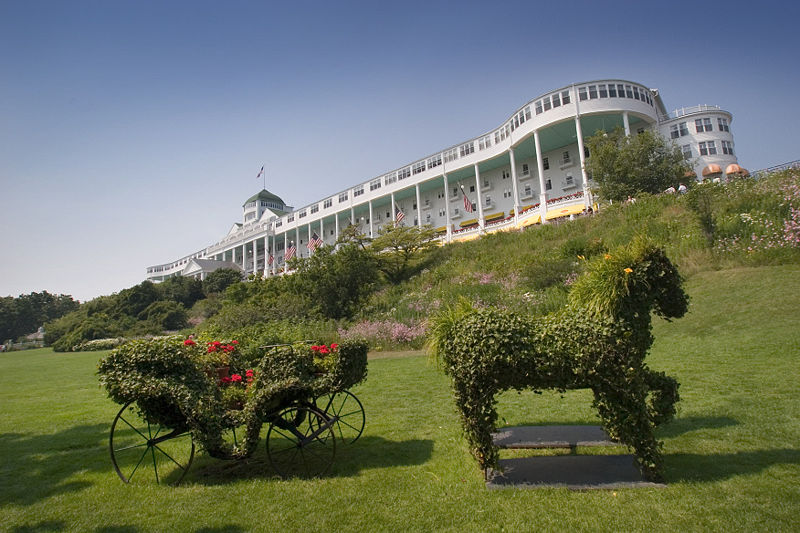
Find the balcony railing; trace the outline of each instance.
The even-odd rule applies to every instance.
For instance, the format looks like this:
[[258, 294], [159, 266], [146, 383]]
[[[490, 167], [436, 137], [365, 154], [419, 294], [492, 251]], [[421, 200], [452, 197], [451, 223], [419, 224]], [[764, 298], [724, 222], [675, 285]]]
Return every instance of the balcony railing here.
[[670, 113], [660, 116], [660, 120], [663, 121], [674, 119], [695, 113], [709, 111], [720, 111], [721, 107], [714, 105], [697, 105], [695, 106], [685, 107], [677, 109]]

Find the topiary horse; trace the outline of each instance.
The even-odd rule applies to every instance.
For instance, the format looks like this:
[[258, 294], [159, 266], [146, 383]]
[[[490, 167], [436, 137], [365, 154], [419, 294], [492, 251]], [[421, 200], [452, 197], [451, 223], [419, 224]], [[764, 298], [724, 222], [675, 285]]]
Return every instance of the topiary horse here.
[[649, 480], [662, 480], [663, 468], [659, 442], [654, 437], [654, 427], [673, 418], [678, 398], [678, 381], [662, 373], [651, 371], [643, 361], [653, 341], [651, 333], [651, 311], [667, 319], [684, 316], [689, 301], [682, 288], [679, 274], [662, 250], [645, 239], [638, 239], [629, 245], [594, 261], [574, 285], [565, 308], [542, 317], [527, 317], [492, 308], [477, 310], [466, 304], [441, 314], [434, 319], [431, 347], [452, 379], [455, 399], [472, 452], [483, 469], [497, 465], [498, 453], [491, 436], [497, 418], [495, 394], [510, 389], [558, 389], [591, 388], [594, 394], [593, 406], [598, 410], [603, 426], [610, 436], [633, 449], [642, 472]]

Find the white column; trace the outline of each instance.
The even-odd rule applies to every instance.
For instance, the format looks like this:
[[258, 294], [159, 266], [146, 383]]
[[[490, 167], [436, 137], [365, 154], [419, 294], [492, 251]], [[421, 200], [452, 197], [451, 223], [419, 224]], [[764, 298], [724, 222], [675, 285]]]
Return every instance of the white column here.
[[299, 229], [299, 225], [297, 225], [295, 233], [296, 237], [295, 244], [296, 246], [295, 257], [300, 257], [300, 248]]
[[350, 224], [355, 226], [356, 222], [354, 208], [355, 207], [351, 205], [351, 211]]
[[369, 207], [369, 237], [372, 238], [374, 237], [373, 232], [374, 221], [373, 208], [373, 204], [371, 199], [368, 203]]
[[244, 272], [246, 272], [246, 243], [241, 244], [242, 252], [241, 265]]
[[[307, 226], [307, 230], [308, 238], [306, 245], [307, 245], [307, 247], [310, 242], [312, 233], [310, 221]], [[310, 257], [312, 253], [310, 249], [308, 249], [308, 251], [309, 257]]]
[[452, 236], [452, 226], [450, 216], [449, 203], [448, 178], [445, 172], [443, 175], [444, 195], [446, 218], [446, 242], [451, 242]]
[[423, 226], [421, 214], [421, 200], [419, 184], [415, 184], [416, 199], [417, 213], [417, 217], [418, 227], [421, 228]]
[[538, 130], [534, 130], [534, 138], [537, 161], [537, 167], [539, 180], [540, 192], [539, 198], [540, 200], [540, 215], [542, 224], [546, 224], [547, 198], [545, 185], [543, 161]]
[[485, 226], [485, 219], [483, 207], [483, 200], [481, 190], [481, 180], [479, 166], [476, 162], [474, 165], [476, 187], [478, 206], [478, 218], [479, 226], [480, 230], [484, 230]]
[[287, 248], [288, 250], [288, 231], [285, 231], [284, 234], [284, 273], [286, 270], [286, 257], [285, 259]]
[[630, 136], [630, 127], [628, 113], [627, 111], [623, 111], [623, 117], [624, 131], [626, 136]]
[[510, 146], [509, 151], [511, 170], [512, 183], [514, 200], [514, 214], [515, 226], [519, 219], [519, 213], [520, 207], [518, 189], [518, 183], [514, 151]]
[[335, 240], [338, 241], [340, 229], [339, 228], [339, 220], [338, 213], [339, 212], [335, 213]]
[[580, 115], [578, 114], [575, 119], [577, 142], [578, 140], [578, 147], [581, 170], [581, 174], [583, 185], [582, 185], [585, 207], [589, 207], [591, 204], [590, 192], [588, 188], [587, 177], [585, 166], [585, 152], [581, 125], [580, 122]]
[[393, 226], [396, 221], [396, 208], [394, 192], [392, 192], [391, 195], [391, 222]]
[[320, 237], [323, 243], [325, 239], [324, 228], [323, 218], [320, 218]]
[[253, 258], [253, 274], [256, 275], [258, 271], [257, 270], [257, 239], [252, 240]]

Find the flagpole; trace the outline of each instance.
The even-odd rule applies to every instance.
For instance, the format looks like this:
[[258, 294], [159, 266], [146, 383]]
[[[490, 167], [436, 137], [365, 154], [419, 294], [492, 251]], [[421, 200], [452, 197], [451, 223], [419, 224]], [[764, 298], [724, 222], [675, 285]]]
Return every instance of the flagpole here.
[[264, 169], [263, 176], [263, 189], [266, 190], [266, 169], [265, 164], [263, 164], [262, 167]]

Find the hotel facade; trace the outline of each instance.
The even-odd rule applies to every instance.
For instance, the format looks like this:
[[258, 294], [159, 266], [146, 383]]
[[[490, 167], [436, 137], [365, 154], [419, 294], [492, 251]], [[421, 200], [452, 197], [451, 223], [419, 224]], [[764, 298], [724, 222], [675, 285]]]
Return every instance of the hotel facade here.
[[631, 81], [610, 79], [575, 84], [546, 93], [526, 103], [496, 128], [484, 134], [426, 156], [300, 208], [293, 208], [265, 189], [243, 203], [243, 221], [235, 223], [223, 239], [203, 249], [164, 264], [147, 267], [147, 280], [158, 281], [177, 275], [201, 278], [220, 267], [239, 268], [246, 274], [279, 275], [291, 256], [308, 257], [318, 245], [333, 245], [343, 229], [353, 223], [363, 232], [373, 237], [381, 226], [399, 219], [401, 224], [431, 225], [444, 243], [473, 239], [487, 232], [519, 229], [553, 219], [576, 214], [593, 205], [591, 186], [584, 168], [589, 154], [583, 140], [599, 131], [611, 131], [620, 126], [631, 137], [651, 129], [677, 145], [695, 170], [686, 180], [716, 179], [748, 172], [738, 166], [731, 127], [732, 113], [710, 105], [700, 105], [667, 112], [659, 91]]

